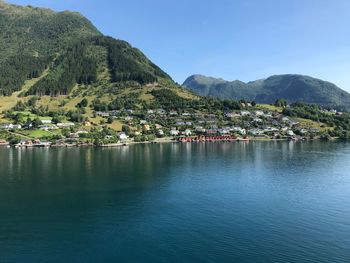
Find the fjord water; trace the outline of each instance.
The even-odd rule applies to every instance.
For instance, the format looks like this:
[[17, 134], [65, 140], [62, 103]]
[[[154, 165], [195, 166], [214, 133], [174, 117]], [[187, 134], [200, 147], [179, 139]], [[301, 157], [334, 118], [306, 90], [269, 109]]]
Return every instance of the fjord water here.
[[0, 148], [0, 262], [350, 262], [350, 145], [341, 143], [250, 142], [246, 143], [182, 144], [140, 145], [110, 149], [91, 148], [53, 149], [14, 149]]

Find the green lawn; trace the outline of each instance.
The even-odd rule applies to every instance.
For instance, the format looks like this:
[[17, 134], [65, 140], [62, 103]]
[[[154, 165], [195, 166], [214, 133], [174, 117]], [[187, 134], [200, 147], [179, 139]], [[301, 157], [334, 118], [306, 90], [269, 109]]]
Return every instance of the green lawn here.
[[28, 118], [28, 117], [32, 119], [32, 120], [38, 118], [41, 120], [52, 120], [52, 118], [48, 116], [39, 116], [28, 111], [15, 111], [14, 114], [22, 114]]
[[61, 131], [60, 130], [48, 131], [38, 129], [36, 130], [28, 130], [20, 131], [20, 133], [24, 135], [35, 139], [39, 139], [45, 137], [49, 137], [55, 135], [61, 135]]

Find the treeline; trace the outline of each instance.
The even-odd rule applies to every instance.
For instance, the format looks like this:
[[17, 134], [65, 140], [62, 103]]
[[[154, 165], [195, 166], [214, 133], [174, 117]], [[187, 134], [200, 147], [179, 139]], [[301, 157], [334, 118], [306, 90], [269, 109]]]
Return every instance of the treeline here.
[[9, 96], [14, 92], [20, 90], [26, 80], [39, 77], [49, 64], [50, 58], [46, 57], [36, 57], [28, 55], [17, 55], [10, 58], [0, 64], [0, 95], [5, 96]]
[[134, 97], [128, 96], [121, 96], [123, 97], [118, 97], [110, 103], [104, 102], [98, 99], [93, 100], [92, 102], [92, 106], [95, 111], [110, 111], [114, 110], [131, 109], [135, 109], [141, 102], [140, 100]]
[[136, 49], [131, 47], [126, 41], [116, 40], [110, 37], [93, 37], [95, 44], [103, 46], [107, 48], [108, 54], [108, 63], [112, 78], [112, 82], [116, 82], [135, 81], [141, 84], [145, 84], [152, 83], [157, 81], [158, 77], [167, 78], [171, 78], [158, 67], [148, 60], [140, 51]]
[[88, 42], [84, 41], [79, 41], [73, 45], [62, 55], [57, 58], [53, 64], [51, 72], [37, 83], [28, 91], [28, 95], [49, 95], [53, 96], [60, 95], [65, 95], [70, 92], [76, 83], [81, 84], [90, 84], [96, 81], [97, 75], [97, 64], [93, 59], [89, 58], [87, 52]]
[[206, 97], [202, 97], [198, 100], [188, 99], [182, 97], [178, 95], [175, 91], [168, 89], [162, 89], [158, 90], [154, 90], [150, 92], [155, 98], [155, 99], [151, 106], [153, 108], [163, 108], [168, 110], [173, 109], [187, 109], [191, 108], [195, 110], [206, 110], [210, 111], [217, 110], [238, 110], [242, 107], [240, 101], [230, 100], [221, 100], [214, 98]]

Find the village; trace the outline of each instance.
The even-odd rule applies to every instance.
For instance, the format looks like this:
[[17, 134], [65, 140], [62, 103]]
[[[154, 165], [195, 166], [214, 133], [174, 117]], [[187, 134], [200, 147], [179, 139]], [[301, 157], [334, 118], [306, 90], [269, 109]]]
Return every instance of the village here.
[[[106, 111], [95, 111], [94, 115], [103, 118], [104, 122], [99, 124], [93, 123], [87, 119], [81, 122], [56, 122], [50, 118], [33, 121], [27, 121], [23, 124], [7, 122], [0, 124], [0, 134], [12, 135], [10, 140], [1, 139], [0, 145], [12, 145], [16, 147], [41, 147], [60, 146], [64, 147], [83, 146], [97, 146], [106, 147], [119, 146], [137, 143], [182, 142], [208, 142], [223, 141], [227, 142], [255, 140], [306, 140], [318, 138], [322, 131], [322, 124], [318, 127], [312, 123], [304, 123], [298, 119], [294, 119], [284, 115], [281, 112], [248, 106], [240, 110], [226, 111], [201, 112], [191, 109], [171, 110], [161, 109], [134, 110], [130, 109]], [[106, 123], [114, 122], [122, 123], [121, 130], [114, 130], [107, 127]], [[39, 136], [33, 139], [28, 136], [26, 131], [35, 131]], [[40, 131], [45, 132], [40, 136]], [[337, 112], [330, 112], [331, 115]]]

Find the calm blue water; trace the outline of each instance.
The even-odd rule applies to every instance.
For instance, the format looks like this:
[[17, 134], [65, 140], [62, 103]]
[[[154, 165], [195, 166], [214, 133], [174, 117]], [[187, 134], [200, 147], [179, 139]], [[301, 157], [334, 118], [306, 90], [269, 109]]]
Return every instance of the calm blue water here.
[[242, 143], [141, 145], [111, 149], [78, 148], [74, 149], [12, 149], [0, 148], [0, 262], [326, 262], [350, 262], [350, 144], [336, 143], [253, 142], [246, 144]]

